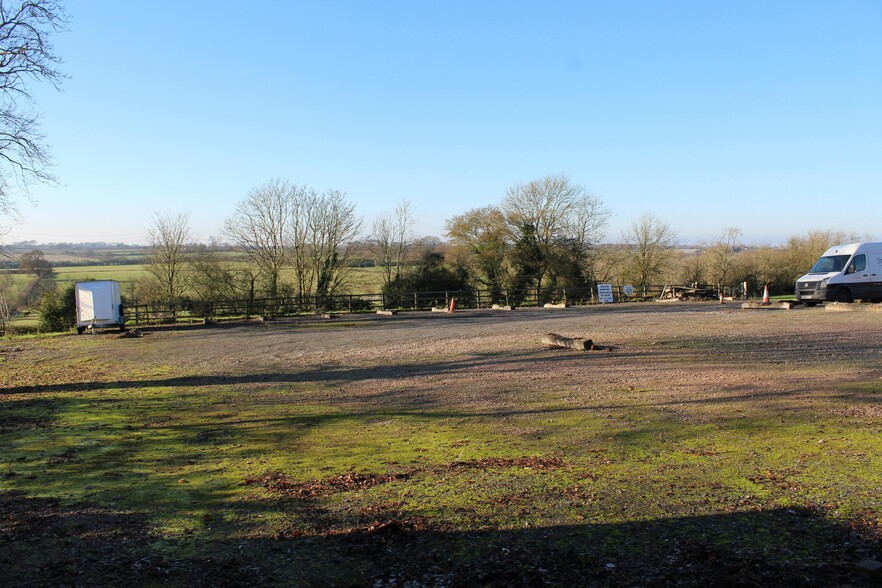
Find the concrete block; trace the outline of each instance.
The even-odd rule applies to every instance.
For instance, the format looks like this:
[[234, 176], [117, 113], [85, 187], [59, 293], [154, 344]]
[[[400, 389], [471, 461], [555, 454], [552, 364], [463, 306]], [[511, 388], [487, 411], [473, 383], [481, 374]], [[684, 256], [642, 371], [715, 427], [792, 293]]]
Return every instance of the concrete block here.
[[764, 304], [760, 302], [745, 302], [740, 305], [742, 309], [774, 310], [791, 310], [794, 304], [784, 301], [786, 302], [775, 302], [768, 304]]

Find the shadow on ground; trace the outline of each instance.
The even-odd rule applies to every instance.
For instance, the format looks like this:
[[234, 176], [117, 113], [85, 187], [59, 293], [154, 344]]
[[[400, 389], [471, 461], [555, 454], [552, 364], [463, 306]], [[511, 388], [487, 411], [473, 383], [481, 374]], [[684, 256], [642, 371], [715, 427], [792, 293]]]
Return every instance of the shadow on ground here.
[[880, 556], [880, 541], [859, 529], [836, 526], [810, 510], [784, 509], [615, 524], [589, 524], [540, 528], [462, 532], [395, 518], [331, 535], [258, 537], [221, 540], [170, 540], [152, 536], [145, 514], [117, 512], [92, 505], [63, 506], [55, 500], [37, 499], [9, 492], [0, 494], [0, 565], [6, 586], [69, 585], [147, 585], [166, 584], [188, 586], [275, 585], [410, 586], [864, 586], [878, 585], [880, 577], [859, 568], [859, 562]]

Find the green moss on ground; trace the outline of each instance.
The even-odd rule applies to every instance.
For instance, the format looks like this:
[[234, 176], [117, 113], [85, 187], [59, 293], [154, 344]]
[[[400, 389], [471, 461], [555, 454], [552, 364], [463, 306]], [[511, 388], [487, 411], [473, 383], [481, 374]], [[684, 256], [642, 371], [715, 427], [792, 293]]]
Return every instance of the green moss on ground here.
[[[666, 535], [722, 553], [748, 553], [780, 562], [824, 552], [835, 529], [852, 526], [869, 538], [879, 529], [882, 479], [882, 436], [874, 400], [879, 393], [878, 381], [851, 383], [817, 395], [773, 399], [708, 390], [695, 404], [658, 402], [666, 383], [575, 397], [576, 388], [564, 382], [551, 391], [533, 390], [505, 408], [463, 403], [401, 406], [348, 398], [335, 381], [223, 383], [164, 364], [140, 366], [134, 358], [109, 358], [73, 337], [30, 342], [30, 363], [6, 354], [0, 422], [0, 492], [32, 501], [56, 501], [60, 508], [101, 508], [120, 516], [138, 516], [145, 540], [130, 543], [131, 558], [239, 561], [244, 550], [297, 573], [286, 580], [316, 581], [331, 569], [342, 584], [368, 578], [377, 553], [361, 544], [347, 554], [337, 543], [341, 536], [371, 537], [395, 524], [397, 533], [423, 533], [422, 558], [442, 550], [467, 568], [519, 546], [541, 544], [552, 553], [594, 561], [644, 549]], [[263, 481], [280, 475], [290, 484], [331, 488], [310, 496], [275, 490]], [[63, 550], [63, 546], [46, 538], [41, 550]], [[49, 558], [13, 550], [6, 557]], [[360, 474], [366, 482], [344, 481], [348, 474]], [[708, 361], [697, 348], [693, 362]], [[324, 542], [302, 542], [302, 537], [324, 538]]]

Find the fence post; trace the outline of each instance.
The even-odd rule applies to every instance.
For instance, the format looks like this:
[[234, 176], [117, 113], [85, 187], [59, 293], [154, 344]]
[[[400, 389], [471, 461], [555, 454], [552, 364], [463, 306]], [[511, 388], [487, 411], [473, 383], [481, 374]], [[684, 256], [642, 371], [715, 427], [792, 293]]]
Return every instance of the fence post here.
[[476, 308], [479, 309], [481, 308], [481, 293], [480, 289], [475, 291], [476, 299]]

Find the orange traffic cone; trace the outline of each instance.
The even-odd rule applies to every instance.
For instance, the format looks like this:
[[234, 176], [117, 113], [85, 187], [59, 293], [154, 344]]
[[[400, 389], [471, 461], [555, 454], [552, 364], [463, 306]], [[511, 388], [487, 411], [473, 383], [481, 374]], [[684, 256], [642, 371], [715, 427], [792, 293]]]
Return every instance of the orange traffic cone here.
[[455, 312], [455, 298], [451, 298], [449, 308], [447, 313], [451, 314]]
[[770, 303], [769, 292], [768, 284], [766, 284], [764, 288], [763, 299], [762, 304], [767, 305], [771, 304]]

